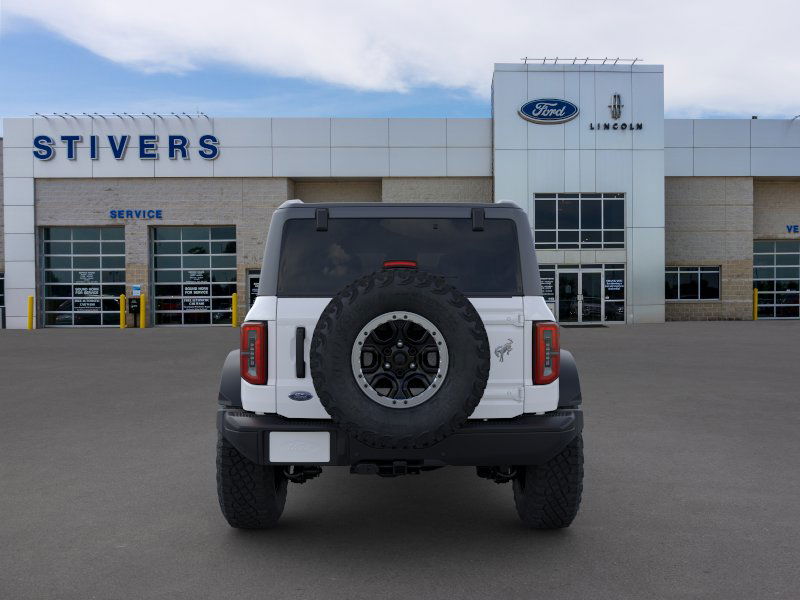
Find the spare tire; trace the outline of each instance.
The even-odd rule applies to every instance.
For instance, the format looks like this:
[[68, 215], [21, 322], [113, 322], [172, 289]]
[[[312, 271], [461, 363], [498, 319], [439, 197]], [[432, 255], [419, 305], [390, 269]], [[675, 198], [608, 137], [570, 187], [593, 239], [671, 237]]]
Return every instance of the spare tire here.
[[386, 269], [363, 277], [348, 285], [332, 299], [323, 312], [313, 334], [310, 351], [311, 376], [320, 401], [333, 420], [359, 441], [378, 448], [421, 448], [429, 446], [452, 434], [472, 413], [482, 397], [489, 376], [490, 358], [488, 338], [480, 317], [469, 300], [440, 276], [408, 269]]

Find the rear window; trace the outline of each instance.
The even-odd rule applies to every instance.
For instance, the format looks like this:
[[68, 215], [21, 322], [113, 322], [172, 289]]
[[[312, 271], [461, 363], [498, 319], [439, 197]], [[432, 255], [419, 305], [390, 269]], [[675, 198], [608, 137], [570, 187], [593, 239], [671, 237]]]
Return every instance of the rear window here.
[[472, 219], [434, 218], [401, 219], [397, 218], [365, 218], [361, 219], [330, 219], [327, 231], [316, 231], [314, 219], [289, 219], [284, 226], [278, 280], [278, 295], [286, 297], [308, 296], [331, 297], [358, 277], [380, 269], [385, 260], [415, 260], [420, 270], [444, 276], [447, 281], [466, 294], [476, 296], [509, 296], [522, 294], [518, 244], [514, 221], [506, 219], [486, 219], [483, 231], [472, 231]]

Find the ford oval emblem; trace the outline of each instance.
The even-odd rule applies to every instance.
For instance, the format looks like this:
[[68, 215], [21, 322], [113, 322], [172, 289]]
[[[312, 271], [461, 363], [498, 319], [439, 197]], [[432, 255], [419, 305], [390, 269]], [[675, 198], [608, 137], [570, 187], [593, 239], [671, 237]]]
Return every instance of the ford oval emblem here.
[[289, 394], [289, 399], [296, 401], [306, 401], [310, 400], [314, 396], [310, 393], [305, 391], [296, 391]]
[[534, 123], [543, 124], [556, 124], [568, 122], [576, 117], [579, 112], [578, 106], [568, 101], [560, 99], [545, 98], [528, 101], [519, 108], [519, 115], [523, 118]]

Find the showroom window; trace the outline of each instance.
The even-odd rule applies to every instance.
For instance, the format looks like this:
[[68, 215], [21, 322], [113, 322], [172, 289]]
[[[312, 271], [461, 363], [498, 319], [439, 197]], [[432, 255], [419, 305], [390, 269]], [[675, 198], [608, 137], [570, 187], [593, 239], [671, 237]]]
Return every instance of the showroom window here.
[[716, 300], [720, 300], [720, 266], [668, 266], [666, 270], [665, 285], [665, 300], [681, 301]]
[[624, 248], [625, 208], [625, 195], [621, 193], [536, 193], [534, 197], [534, 239], [536, 249], [581, 249]]
[[753, 270], [753, 285], [758, 291], [758, 319], [800, 319], [800, 241], [788, 240], [762, 241], [754, 241]]
[[571, 323], [625, 322], [625, 264], [543, 264], [539, 266], [542, 294], [559, 322]]
[[123, 227], [47, 227], [42, 230], [40, 253], [43, 295], [44, 324], [51, 327], [68, 326], [119, 326], [119, 296], [125, 293], [125, 247]]
[[152, 232], [152, 263], [155, 325], [231, 325], [232, 294], [237, 291], [236, 250], [236, 232], [234, 226], [155, 227]]

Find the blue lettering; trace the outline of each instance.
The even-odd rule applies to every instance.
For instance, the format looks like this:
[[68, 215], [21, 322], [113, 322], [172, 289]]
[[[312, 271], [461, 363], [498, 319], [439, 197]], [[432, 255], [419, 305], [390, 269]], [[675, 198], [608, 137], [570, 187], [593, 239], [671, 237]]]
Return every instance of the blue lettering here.
[[109, 216], [111, 219], [115, 219], [116, 217], [116, 210], [110, 210]]
[[66, 144], [67, 154], [67, 158], [70, 160], [76, 160], [76, 146], [78, 142], [83, 138], [79, 135], [69, 135], [67, 136], [61, 136], [60, 140]]
[[119, 142], [116, 141], [116, 137], [110, 134], [108, 137], [109, 144], [113, 155], [116, 160], [119, 160], [123, 159], [129, 143], [130, 137], [129, 135], [122, 135]]
[[219, 150], [218, 146], [219, 142], [216, 136], [208, 134], [200, 137], [199, 144], [203, 150], [199, 150], [199, 155], [206, 160], [214, 160], [219, 154]]
[[158, 219], [162, 219], [162, 209], [157, 209], [156, 212], [156, 218]]
[[146, 214], [146, 217], [149, 219], [153, 219], [155, 215], [155, 211], [153, 210], [148, 210]]
[[800, 224], [797, 224], [793, 225], [786, 225], [787, 231], [789, 233], [800, 233]]
[[125, 212], [126, 218], [133, 218], [133, 211], [131, 210], [126, 210]]
[[189, 141], [185, 136], [179, 135], [170, 135], [168, 139], [168, 150], [170, 159], [176, 159], [179, 151], [182, 159], [188, 159], [188, 149]]
[[154, 135], [139, 135], [139, 159], [158, 159], [157, 144], [158, 136]]
[[50, 160], [54, 155], [54, 150], [52, 146], [54, 143], [51, 137], [44, 135], [39, 135], [34, 138], [33, 144], [34, 148], [33, 153], [34, 157], [40, 160]]
[[136, 218], [140, 218], [141, 216], [141, 212], [140, 210], [136, 210], [135, 209], [134, 214]]
[[93, 160], [97, 160], [99, 157], [99, 137], [95, 135], [90, 135], [90, 158]]

